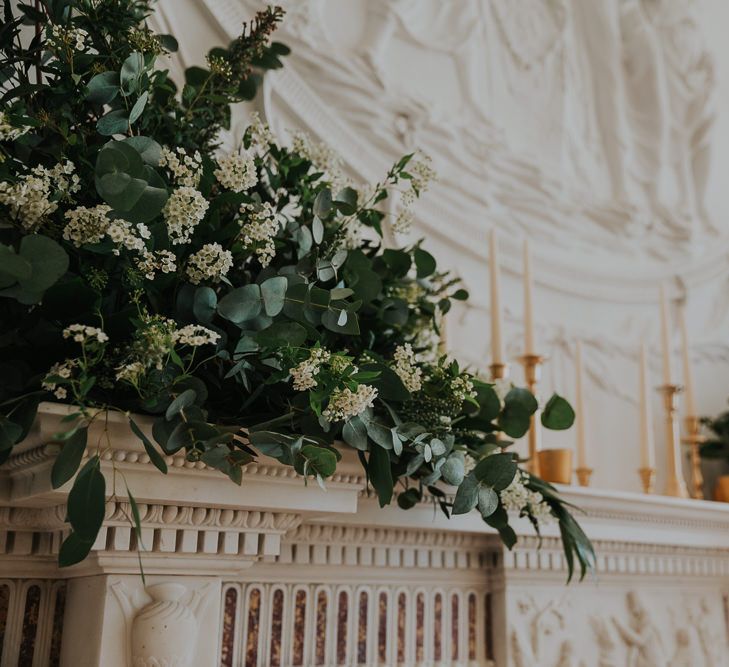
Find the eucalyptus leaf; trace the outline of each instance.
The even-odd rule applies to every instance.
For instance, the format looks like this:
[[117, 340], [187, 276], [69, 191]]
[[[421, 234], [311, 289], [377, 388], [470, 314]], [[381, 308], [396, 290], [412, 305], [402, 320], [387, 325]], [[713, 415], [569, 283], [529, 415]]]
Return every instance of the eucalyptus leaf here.
[[478, 492], [477, 508], [484, 519], [492, 515], [498, 507], [499, 501], [498, 495], [493, 488], [484, 485], [480, 485]]
[[471, 511], [476, 505], [478, 501], [478, 494], [480, 483], [473, 473], [467, 475], [457, 489], [452, 511], [453, 515], [461, 514], [465, 514]]
[[118, 109], [110, 111], [99, 119], [96, 126], [99, 133], [106, 136], [118, 134], [126, 134], [129, 128], [130, 120], [125, 109]]
[[479, 481], [488, 486], [493, 488], [497, 491], [501, 491], [511, 484], [516, 474], [518, 467], [513, 455], [509, 453], [502, 453], [500, 454], [495, 454], [482, 458], [475, 467], [473, 474]]
[[260, 290], [266, 314], [271, 317], [275, 317], [283, 310], [288, 282], [284, 276], [277, 276], [265, 280], [260, 286]]
[[88, 92], [86, 96], [86, 100], [92, 103], [102, 105], [110, 103], [120, 93], [120, 78], [118, 72], [107, 71], [94, 75], [88, 83]]
[[72, 436], [63, 442], [60, 452], [54, 462], [51, 472], [51, 482], [54, 489], [59, 488], [73, 477], [76, 473], [81, 463], [86, 448], [88, 431], [87, 427], [82, 427], [75, 430]]
[[137, 121], [143, 112], [147, 102], [148, 98], [148, 94], [145, 90], [139, 97], [133, 106], [129, 114], [129, 124], [132, 124]]
[[104, 477], [100, 470], [100, 460], [98, 456], [93, 456], [78, 474], [69, 493], [67, 507], [68, 519], [73, 529], [81, 540], [94, 541], [102, 524], [105, 511], [105, 482]]
[[541, 415], [541, 420], [544, 427], [553, 430], [563, 430], [568, 429], [573, 425], [575, 418], [575, 412], [569, 403], [562, 397], [555, 393], [548, 401]]
[[368, 442], [367, 437], [367, 428], [359, 416], [353, 416], [343, 426], [342, 436], [345, 442], [351, 446], [359, 450], [366, 451]]
[[261, 312], [263, 306], [261, 290], [260, 286], [256, 284], [251, 284], [229, 291], [219, 302], [217, 308], [219, 314], [223, 317], [237, 324], [253, 319]]
[[370, 452], [368, 463], [368, 472], [370, 481], [378, 496], [380, 507], [383, 507], [391, 502], [394, 486], [388, 451], [380, 447], [373, 447]]

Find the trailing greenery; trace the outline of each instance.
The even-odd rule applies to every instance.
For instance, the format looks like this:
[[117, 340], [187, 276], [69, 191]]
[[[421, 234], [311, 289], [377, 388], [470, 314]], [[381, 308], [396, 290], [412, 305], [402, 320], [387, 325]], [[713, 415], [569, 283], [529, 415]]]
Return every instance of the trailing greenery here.
[[[395, 499], [404, 510], [422, 502], [436, 502], [447, 515], [478, 511], [510, 547], [517, 541], [508, 512], [526, 517], [538, 528], [543, 521], [558, 520], [571, 575], [576, 562], [583, 576], [594, 560], [593, 548], [553, 488], [522, 470], [506, 439], [523, 437], [539, 404], [527, 389], [484, 381], [438, 351], [438, 325], [454, 301], [469, 297], [420, 244], [386, 248], [384, 227], [404, 228], [412, 217], [410, 208], [434, 175], [425, 156], [405, 155], [375, 186], [362, 187], [347, 179], [335, 154], [301, 134], [283, 147], [256, 118], [233, 153], [214, 150], [229, 121], [229, 104], [254, 97], [263, 70], [279, 67], [288, 48], [269, 39], [283, 13], [274, 7], [260, 13], [229, 48], [212, 50], [206, 68], [191, 67], [179, 92], [158, 59], [176, 48], [174, 37], [153, 34], [145, 24], [150, 2], [126, 0], [45, 0], [36, 7], [6, 2], [0, 36], [3, 103], [0, 137], [0, 463], [27, 434], [41, 400], [60, 400], [73, 406], [50, 479], [55, 488], [73, 480], [67, 508], [72, 531], [59, 553], [62, 566], [85, 558], [102, 523], [106, 491], [98, 444], [86, 442], [90, 425], [108, 410], [124, 412], [155, 466], [166, 474], [165, 456], [181, 452], [243, 484], [243, 467], [260, 455], [272, 457], [324, 485], [335, 470], [343, 448], [355, 449], [382, 506]], [[546, 428], [569, 429], [575, 416], [568, 402], [555, 394], [544, 407], [540, 418]], [[396, 190], [402, 205], [392, 220], [384, 215], [382, 203]], [[154, 415], [153, 439], [148, 438], [131, 415]], [[139, 522], [130, 492], [133, 520]]]

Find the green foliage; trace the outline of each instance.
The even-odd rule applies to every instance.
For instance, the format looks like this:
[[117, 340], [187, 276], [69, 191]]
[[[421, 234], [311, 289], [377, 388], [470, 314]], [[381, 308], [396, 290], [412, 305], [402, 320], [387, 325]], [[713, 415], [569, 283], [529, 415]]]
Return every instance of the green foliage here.
[[702, 424], [708, 429], [708, 436], [700, 448], [700, 454], [703, 458], [716, 460], [721, 458], [729, 463], [729, 411], [725, 411], [714, 418], [706, 418], [702, 419]]
[[[104, 428], [99, 417], [109, 410], [144, 414], [152, 423], [152, 437], [130, 417], [128, 424], [159, 471], [167, 473], [164, 455], [180, 453], [243, 484], [243, 467], [259, 456], [270, 456], [323, 486], [336, 470], [342, 445], [356, 449], [382, 506], [394, 499], [405, 510], [429, 498], [448, 515], [477, 510], [511, 547], [516, 537], [508, 522], [507, 499], [523, 473], [498, 432], [513, 438], [524, 436], [539, 404], [527, 389], [494, 387], [434, 350], [441, 318], [468, 294], [421, 244], [385, 248], [382, 242], [389, 221], [382, 205], [394, 188], [403, 191], [409, 206], [426, 187], [432, 174], [427, 160], [416, 154], [404, 156], [372, 189], [350, 182], [329, 149], [301, 136], [285, 149], [258, 120], [247, 129], [240, 153], [214, 155], [220, 130], [229, 126], [229, 104], [255, 96], [263, 71], [278, 68], [289, 49], [269, 39], [283, 12], [273, 7], [258, 14], [229, 47], [211, 50], [205, 67], [190, 67], [178, 89], [157, 59], [178, 47], [173, 37], [151, 33], [144, 20], [151, 7], [147, 0], [94, 3], [78, 0], [43, 0], [37, 7], [7, 3], [1, 42], [4, 103], [0, 144], [0, 464], [27, 434], [40, 399], [65, 401], [73, 406], [50, 477], [55, 488], [74, 480], [67, 503], [71, 532], [61, 547], [59, 563], [70, 566], [86, 557], [103, 522], [106, 486], [100, 458], [95, 452], [81, 468], [89, 429]], [[569, 558], [589, 567], [589, 543], [552, 489], [530, 477], [531, 495], [516, 510], [536, 523], [548, 513], [559, 520]], [[555, 395], [546, 405], [541, 420], [547, 428], [568, 429], [575, 415], [564, 399]], [[39, 22], [39, 37], [26, 46], [17, 46], [22, 21]], [[22, 198], [28, 183], [40, 184], [41, 200], [29, 203]], [[141, 530], [136, 501], [127, 489], [135, 530]], [[440, 485], [457, 487], [452, 499]]]

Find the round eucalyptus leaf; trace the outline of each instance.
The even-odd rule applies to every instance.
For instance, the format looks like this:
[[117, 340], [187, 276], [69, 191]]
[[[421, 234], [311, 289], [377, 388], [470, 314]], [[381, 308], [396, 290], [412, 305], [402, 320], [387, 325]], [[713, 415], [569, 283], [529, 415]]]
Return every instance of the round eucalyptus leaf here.
[[455, 452], [447, 457], [441, 469], [441, 473], [444, 481], [448, 484], [455, 486], [457, 486], [461, 484], [465, 476], [465, 462], [463, 454], [459, 452]]
[[568, 429], [573, 425], [575, 418], [575, 413], [569, 402], [562, 397], [555, 393], [548, 401], [541, 416], [542, 424], [547, 428], [553, 430], [564, 430]]
[[106, 71], [95, 75], [88, 83], [88, 92], [86, 96], [86, 100], [95, 104], [108, 104], [118, 95], [120, 86], [119, 72]]
[[477, 506], [480, 513], [484, 519], [492, 515], [498, 507], [499, 501], [498, 495], [492, 487], [481, 485], [478, 491], [478, 495]]
[[126, 134], [129, 128], [129, 119], [126, 110], [122, 109], [118, 109], [109, 112], [97, 120], [97, 129], [99, 133], [105, 136], [110, 136], [116, 134]]

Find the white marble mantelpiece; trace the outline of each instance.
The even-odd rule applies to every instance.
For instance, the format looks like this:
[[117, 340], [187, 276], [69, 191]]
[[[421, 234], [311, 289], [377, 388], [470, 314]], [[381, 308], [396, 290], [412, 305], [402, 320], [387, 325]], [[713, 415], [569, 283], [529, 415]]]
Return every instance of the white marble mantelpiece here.
[[[161, 626], [169, 615], [198, 630], [153, 647], [162, 653], [168, 644], [185, 648], [175, 665], [276, 665], [317, 665], [565, 666], [682, 665], [720, 667], [729, 655], [729, 505], [570, 487], [561, 489], [565, 498], [586, 512], [579, 519], [598, 552], [598, 572], [584, 581], [567, 586], [565, 565], [555, 527], [545, 527], [541, 547], [527, 522], [516, 522], [520, 542], [512, 552], [504, 551], [497, 536], [475, 514], [448, 520], [428, 500], [406, 513], [394, 506], [381, 509], [366, 489], [356, 458], [346, 453], [336, 478], [322, 492], [274, 462], [248, 466], [240, 489], [216, 473], [168, 456], [169, 474], [163, 477], [148, 460], [142, 448], [117, 417], [111, 419], [110, 442], [102, 467], [112, 489], [112, 460], [124, 474], [140, 506], [146, 588], [139, 575], [136, 538], [126, 518], [130, 509], [124, 495], [110, 499], [103, 530], [88, 560], [64, 571], [54, 564], [65, 529], [63, 504], [68, 489], [50, 490], [49, 473], [55, 446], [47, 443], [64, 411], [56, 406], [44, 410], [34, 432], [3, 469], [0, 484], [0, 603], [8, 597], [8, 619], [1, 666], [17, 665], [20, 651], [27, 657], [28, 635], [36, 633], [30, 667], [50, 665], [53, 654], [65, 665], [120, 667], [156, 664], [138, 653], [144, 629]], [[631, 608], [642, 611], [653, 662], [632, 662], [641, 630], [631, 629]], [[23, 621], [27, 610], [38, 613], [37, 631]]]

